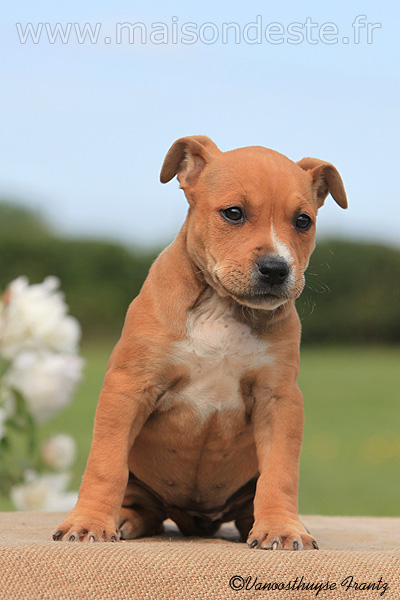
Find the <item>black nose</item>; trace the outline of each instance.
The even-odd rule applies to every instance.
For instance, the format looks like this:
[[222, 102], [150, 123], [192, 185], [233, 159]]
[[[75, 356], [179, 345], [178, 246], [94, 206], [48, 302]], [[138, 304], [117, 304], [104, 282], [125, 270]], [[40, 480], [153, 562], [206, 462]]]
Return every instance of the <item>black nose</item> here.
[[272, 286], [275, 285], [283, 284], [287, 278], [289, 274], [289, 268], [287, 264], [284, 260], [278, 258], [268, 257], [263, 257], [257, 262], [258, 270], [261, 276], [262, 280]]

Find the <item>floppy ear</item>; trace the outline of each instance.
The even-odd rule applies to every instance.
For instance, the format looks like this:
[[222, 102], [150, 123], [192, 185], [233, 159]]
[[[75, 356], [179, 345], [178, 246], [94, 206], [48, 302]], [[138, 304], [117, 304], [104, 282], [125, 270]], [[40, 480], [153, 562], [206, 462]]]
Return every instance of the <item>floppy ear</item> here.
[[170, 148], [165, 158], [160, 175], [160, 179], [162, 183], [166, 183], [172, 179], [177, 174], [180, 183], [180, 187], [184, 189], [196, 182], [201, 172], [214, 155], [221, 153], [221, 152], [211, 139], [205, 136], [192, 136], [178, 139]]
[[330, 163], [317, 159], [308, 157], [301, 160], [296, 164], [304, 170], [309, 172], [312, 178], [314, 190], [316, 191], [317, 203], [318, 209], [322, 206], [329, 192], [339, 206], [345, 209], [348, 205], [345, 189], [340, 175], [336, 168]]

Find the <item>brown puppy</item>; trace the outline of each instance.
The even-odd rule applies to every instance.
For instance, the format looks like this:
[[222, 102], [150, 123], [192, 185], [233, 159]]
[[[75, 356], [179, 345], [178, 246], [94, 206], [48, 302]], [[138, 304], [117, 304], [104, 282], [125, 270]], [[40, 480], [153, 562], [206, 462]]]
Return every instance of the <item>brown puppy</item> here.
[[234, 519], [241, 535], [251, 547], [297, 549], [319, 547], [298, 520], [297, 509], [299, 459], [303, 430], [303, 401], [297, 382], [299, 363], [300, 322], [294, 305], [304, 286], [304, 275], [314, 244], [317, 211], [329, 193], [342, 208], [347, 208], [346, 194], [339, 174], [333, 165], [310, 157], [295, 163], [279, 153], [260, 147], [243, 148], [224, 153], [205, 135], [178, 139], [167, 153], [160, 177], [164, 184], [177, 175], [190, 206], [187, 218], [176, 240], [155, 261], [141, 291], [129, 308], [121, 337], [112, 354], [98, 404], [92, 446], [76, 506], [54, 535], [54, 540], [107, 541], [151, 535], [161, 530], [163, 520], [170, 516], [185, 535], [213, 534], [222, 522]]

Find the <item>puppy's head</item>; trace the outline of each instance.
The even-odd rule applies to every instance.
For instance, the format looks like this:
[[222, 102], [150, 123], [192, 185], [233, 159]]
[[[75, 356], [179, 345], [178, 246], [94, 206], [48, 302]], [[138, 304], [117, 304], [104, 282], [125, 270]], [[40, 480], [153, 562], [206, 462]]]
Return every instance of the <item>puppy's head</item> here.
[[159, 177], [164, 184], [176, 175], [190, 205], [187, 222], [187, 245], [189, 254], [210, 285], [221, 295], [231, 297], [241, 304], [251, 307], [273, 310], [286, 302], [299, 296], [304, 286], [304, 273], [314, 246], [317, 213], [329, 192], [342, 209], [347, 207], [346, 193], [339, 173], [332, 164], [314, 158], [305, 158], [297, 163], [274, 151], [261, 147], [248, 147], [222, 153], [211, 140], [203, 135], [178, 139], [168, 151]]

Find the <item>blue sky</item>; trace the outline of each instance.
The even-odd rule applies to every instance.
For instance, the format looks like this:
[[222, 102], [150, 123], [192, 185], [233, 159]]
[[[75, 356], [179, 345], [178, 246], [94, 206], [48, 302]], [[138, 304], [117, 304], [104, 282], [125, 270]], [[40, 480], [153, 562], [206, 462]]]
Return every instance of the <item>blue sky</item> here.
[[[378, 3], [369, 1], [341, 3], [301, 2], [270, 3], [266, 2], [183, 2], [74, 2], [15, 2], [3, 7], [0, 31], [2, 93], [0, 97], [2, 136], [0, 164], [0, 195], [21, 201], [47, 214], [59, 229], [70, 234], [104, 236], [135, 244], [165, 244], [177, 233], [186, 213], [186, 201], [175, 180], [164, 187], [159, 181], [159, 173], [165, 153], [176, 138], [201, 133], [210, 136], [223, 151], [246, 145], [263, 145], [279, 151], [296, 160], [309, 155], [333, 162], [340, 171], [348, 193], [350, 208], [344, 212], [329, 198], [319, 214], [319, 235], [355, 237], [400, 245], [400, 201], [392, 179], [398, 171], [399, 98], [398, 39], [399, 6], [393, 2]], [[101, 25], [97, 43], [78, 43], [73, 29], [68, 42], [49, 43], [45, 30], [39, 42], [20, 43], [16, 23], [24, 30], [28, 23], [66, 26], [70, 23]], [[148, 36], [147, 43], [116, 42], [117, 23], [144, 23]], [[308, 18], [313, 25], [307, 42], [289, 43], [288, 28], [292, 23], [305, 24]], [[222, 23], [237, 23], [241, 33], [241, 43], [221, 43]], [[156, 44], [149, 40], [155, 22], [164, 23], [170, 38], [168, 44]], [[354, 23], [357, 15], [366, 15], [365, 24], [380, 24], [372, 30], [372, 43], [367, 43], [367, 27], [359, 27], [359, 44], [354, 43]], [[180, 27], [191, 22], [201, 38], [195, 43], [183, 44]], [[271, 43], [264, 36], [267, 25], [278, 22], [285, 32], [268, 39], [284, 43]], [[318, 36], [323, 23], [336, 27], [337, 33], [324, 38], [338, 43], [324, 43]], [[172, 43], [173, 21], [178, 30], [178, 43]], [[249, 43], [261, 31], [262, 43]], [[217, 31], [220, 38], [214, 43], [206, 43]], [[257, 27], [247, 28], [248, 38], [244, 39], [245, 26], [257, 22]]]

